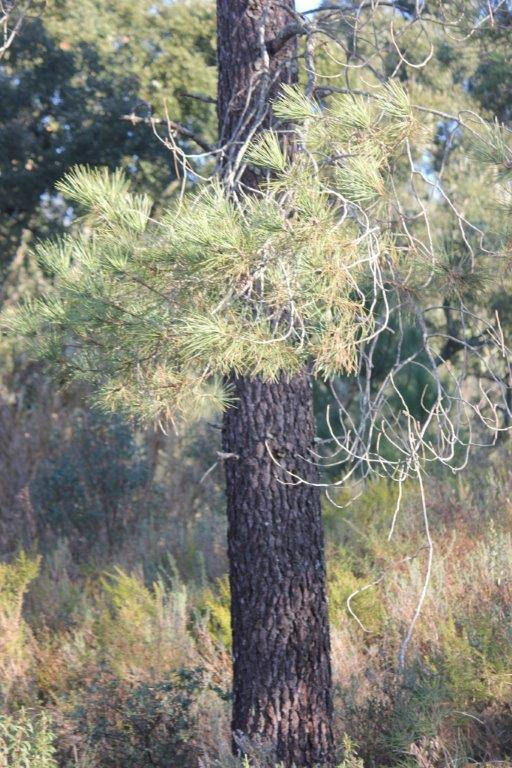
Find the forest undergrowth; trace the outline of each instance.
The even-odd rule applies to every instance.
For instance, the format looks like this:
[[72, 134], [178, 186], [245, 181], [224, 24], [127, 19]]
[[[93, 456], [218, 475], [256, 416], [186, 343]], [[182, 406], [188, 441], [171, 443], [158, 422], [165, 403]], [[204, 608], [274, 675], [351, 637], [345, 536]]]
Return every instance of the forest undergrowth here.
[[[143, 768], [153, 766], [229, 768], [238, 764], [231, 756], [229, 724], [230, 674], [229, 586], [227, 581], [220, 471], [216, 469], [199, 482], [215, 458], [208, 425], [189, 436], [139, 435], [121, 422], [75, 412], [73, 429], [56, 439], [50, 428], [44, 440], [45, 457], [17, 494], [18, 515], [9, 522], [9, 532], [18, 531], [10, 558], [0, 566], [0, 765], [40, 768]], [[384, 481], [372, 481], [351, 505], [342, 510], [325, 504], [337, 737], [344, 768], [467, 766], [507, 760], [512, 754], [512, 475], [508, 445], [478, 456], [464, 477], [432, 477], [427, 484], [428, 511], [436, 555], [427, 597], [400, 670], [399, 653], [423, 585], [427, 554], [418, 490], [406, 485], [402, 507], [391, 541], [389, 535], [398, 490]], [[250, 766], [274, 764], [262, 743], [254, 746]], [[17, 481], [22, 477], [23, 441], [20, 437]], [[351, 491], [345, 488], [335, 499], [343, 507]], [[89, 473], [93, 455], [96, 474]]]

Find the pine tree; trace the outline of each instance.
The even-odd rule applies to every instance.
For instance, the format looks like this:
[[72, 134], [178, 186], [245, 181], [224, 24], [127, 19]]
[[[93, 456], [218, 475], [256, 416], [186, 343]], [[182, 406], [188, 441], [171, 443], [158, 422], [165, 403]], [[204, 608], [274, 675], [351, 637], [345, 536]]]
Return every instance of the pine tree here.
[[[285, 370], [269, 381], [260, 376], [227, 373], [236, 403], [225, 412], [222, 432], [226, 482], [233, 647], [233, 732], [236, 737], [259, 737], [275, 746], [277, 760], [300, 765], [332, 763], [333, 755], [331, 668], [320, 488], [317, 467], [306, 459], [312, 455], [315, 435], [311, 378], [306, 360], [292, 373]], [[219, 65], [218, 106], [220, 142], [232, 148], [224, 158], [222, 174], [228, 188], [237, 183], [232, 163], [234, 151], [263, 127], [270, 128], [274, 121], [269, 104], [282, 86], [297, 83], [297, 46], [295, 37], [271, 56], [265, 44], [280, 33], [293, 18], [294, 0], [280, 6], [266, 0], [251, 3], [217, 0], [218, 61]], [[276, 134], [268, 133], [259, 148], [265, 164], [266, 154], [276, 156], [275, 170], [282, 169], [285, 163]], [[292, 483], [274, 463], [274, 453], [288, 470], [304, 477], [308, 483]], [[247, 168], [238, 183], [242, 186], [258, 186], [258, 177]], [[284, 317], [275, 317], [280, 326], [287, 322]]]
[[[286, 765], [332, 761], [330, 669], [318, 469], [315, 464], [311, 377], [354, 371], [358, 344], [372, 331], [373, 321], [359, 286], [371, 279], [375, 242], [365, 223], [345, 214], [347, 202], [361, 212], [360, 201], [377, 210], [388, 172], [386, 154], [402, 151], [403, 137], [414, 125], [406, 99], [397, 118], [388, 107], [396, 94], [385, 90], [374, 104], [361, 97], [350, 113], [343, 98], [325, 115], [295, 87], [289, 86], [274, 105], [274, 113], [288, 125], [298, 120], [297, 138], [307, 150], [286, 156], [272, 126], [248, 148], [251, 161], [273, 171], [257, 195], [240, 191], [235, 199], [225, 195], [225, 186], [214, 182], [153, 221], [150, 199], [133, 193], [122, 173], [77, 168], [58, 185], [63, 196], [86, 210], [85, 226], [63, 240], [38, 245], [40, 265], [54, 277], [54, 287], [47, 297], [24, 304], [8, 322], [35, 342], [31, 352], [56, 364], [60, 376], [93, 382], [103, 405], [151, 418], [197, 417], [215, 407], [225, 410], [222, 457], [226, 466], [234, 648], [234, 736], [267, 738]], [[315, 157], [340, 151], [349, 144], [354, 161], [341, 172], [330, 164], [319, 165]], [[375, 141], [360, 137], [359, 124], [364, 114]], [[332, 196], [331, 185], [344, 193]]]
[[[55, 285], [45, 298], [27, 303], [3, 322], [33, 341], [32, 353], [55, 363], [60, 376], [92, 382], [102, 405], [150, 419], [197, 418], [216, 409], [224, 413], [222, 459], [226, 468], [234, 666], [233, 732], [236, 748], [256, 736], [268, 742], [284, 765], [331, 764], [334, 756], [325, 573], [320, 508], [320, 478], [311, 393], [311, 379], [351, 375], [371, 386], [371, 351], [382, 334], [399, 335], [392, 370], [377, 389], [381, 410], [370, 400], [363, 401], [371, 416], [369, 438], [358, 430], [350, 460], [359, 468], [374, 461], [389, 478], [403, 477], [462, 443], [447, 414], [462, 402], [452, 374], [441, 380], [443, 338], [432, 341], [420, 302], [447, 288], [429, 288], [443, 271], [442, 244], [432, 242], [424, 201], [403, 180], [409, 159], [425, 156], [419, 113], [397, 79], [373, 87], [371, 93], [335, 94], [326, 105], [307, 94], [294, 81], [295, 42], [282, 34], [293, 4], [218, 0], [219, 114], [222, 154], [218, 180], [198, 187], [155, 219], [150, 198], [133, 192], [123, 173], [78, 167], [59, 184], [60, 193], [86, 212], [81, 226], [66, 238], [38, 246], [39, 260]], [[392, 375], [413, 362], [435, 383], [432, 403], [421, 392], [421, 415], [412, 415]], [[509, 174], [509, 145], [500, 128], [481, 125], [472, 147], [483, 161]], [[401, 353], [403, 315], [392, 314], [403, 305], [417, 317], [420, 344], [410, 359]], [[467, 269], [465, 301], [475, 272]], [[457, 349], [469, 349], [473, 340], [461, 340]]]

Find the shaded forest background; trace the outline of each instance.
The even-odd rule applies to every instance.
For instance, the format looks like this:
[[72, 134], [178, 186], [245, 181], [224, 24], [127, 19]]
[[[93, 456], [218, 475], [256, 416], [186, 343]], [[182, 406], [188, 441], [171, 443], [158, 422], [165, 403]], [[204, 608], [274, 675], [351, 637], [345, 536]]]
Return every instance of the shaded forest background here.
[[[40, 366], [27, 360], [17, 345], [3, 341], [1, 353], [0, 406], [0, 750], [22, 742], [34, 766], [132, 767], [172, 766], [231, 766], [229, 724], [230, 668], [229, 605], [221, 470], [213, 468], [220, 442], [218, 423], [205, 422], [179, 433], [142, 429], [130, 422], [85, 406], [86, 387], [56, 388]], [[338, 741], [345, 743], [345, 765], [438, 767], [507, 759], [512, 756], [512, 479], [509, 442], [503, 438], [493, 450], [479, 451], [465, 476], [435, 476], [428, 484], [429, 511], [437, 552], [430, 590], [403, 671], [397, 665], [400, 644], [415, 609], [422, 582], [423, 534], [416, 487], [406, 487], [401, 525], [392, 543], [386, 540], [396, 501], [396, 488], [376, 479], [346, 511], [325, 504]], [[208, 0], [143, 1], [115, 0], [106, 7], [95, 0], [55, 0], [40, 16], [30, 17], [0, 65], [0, 237], [1, 299], [5, 306], [38, 291], [47, 280], [32, 256], [31, 243], [72, 227], [77, 214], [54, 189], [55, 182], [76, 163], [123, 167], [138, 188], [149, 192], [161, 207], [179, 191], [180, 183], [172, 156], [147, 123], [167, 111], [178, 124], [208, 144], [216, 140], [215, 94], [216, 80], [214, 5]], [[426, 71], [400, 71], [426, 102], [441, 109], [449, 92], [454, 103], [508, 123], [512, 115], [512, 15], [505, 10], [498, 25], [483, 27], [462, 44], [435, 39], [434, 58]], [[486, 304], [510, 320], [509, 285], [482, 273]], [[440, 121], [432, 138], [430, 162], [435, 169], [446, 149], [447, 126]], [[462, 191], [478, 207], [487, 192], [472, 181]], [[452, 178], [465, 177], [463, 150], [458, 161], [455, 142]], [[410, 54], [422, 58], [424, 40], [410, 40]], [[412, 401], [422, 387], [413, 380], [403, 385]], [[319, 387], [317, 394], [319, 419], [328, 394]], [[379, 582], [358, 594], [347, 609], [347, 598], [359, 588]], [[398, 64], [391, 51], [386, 65], [391, 73]], [[181, 130], [179, 141], [186, 147], [196, 146]], [[338, 504], [349, 498], [348, 489], [337, 492]]]

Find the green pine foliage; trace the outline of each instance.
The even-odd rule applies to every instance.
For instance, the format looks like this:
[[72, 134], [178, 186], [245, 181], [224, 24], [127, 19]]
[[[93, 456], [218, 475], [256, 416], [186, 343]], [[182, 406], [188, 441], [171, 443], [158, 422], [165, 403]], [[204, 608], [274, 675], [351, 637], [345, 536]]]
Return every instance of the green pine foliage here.
[[61, 193], [85, 212], [80, 227], [63, 239], [38, 245], [37, 253], [42, 269], [53, 276], [54, 285], [47, 295], [4, 316], [4, 323], [21, 335], [33, 338], [32, 353], [53, 361], [69, 380], [93, 380], [103, 404], [150, 418], [203, 415], [230, 402], [229, 386], [223, 383], [230, 373], [274, 379], [282, 373], [292, 374], [312, 360], [315, 374], [324, 376], [355, 371], [358, 347], [373, 329], [374, 318], [367, 308], [363, 286], [370, 281], [377, 260], [388, 256], [390, 239], [386, 226], [378, 225], [390, 188], [391, 160], [403, 153], [404, 140], [417, 130], [411, 107], [401, 85], [383, 87], [374, 100], [357, 97], [354, 110], [344, 109], [344, 96], [325, 113], [296, 88], [287, 88], [275, 106], [276, 114], [288, 121], [297, 121], [296, 140], [304, 149], [287, 158], [275, 133], [265, 133], [249, 150], [246, 160], [275, 172], [258, 195], [230, 200], [218, 182], [202, 187], [154, 221], [149, 197], [133, 193], [124, 174], [95, 168], [75, 167], [58, 186]]

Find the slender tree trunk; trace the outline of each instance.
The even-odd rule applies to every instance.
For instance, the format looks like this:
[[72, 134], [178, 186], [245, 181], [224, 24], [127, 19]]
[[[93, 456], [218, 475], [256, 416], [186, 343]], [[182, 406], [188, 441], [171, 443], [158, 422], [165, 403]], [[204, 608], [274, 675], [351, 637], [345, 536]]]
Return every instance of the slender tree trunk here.
[[[258, 379], [234, 378], [233, 383], [237, 403], [225, 413], [223, 429], [223, 451], [233, 457], [226, 459], [226, 477], [233, 644], [233, 730], [236, 746], [241, 736], [270, 743], [278, 759], [288, 766], [331, 765], [333, 756], [330, 650], [325, 581], [325, 566], [320, 491], [314, 484], [319, 475], [309, 453], [315, 441], [311, 383], [306, 369], [296, 376], [269, 383]], [[221, 142], [231, 148], [224, 157], [222, 170], [229, 183], [256, 184], [256, 176], [248, 173], [238, 180], [235, 172], [237, 151], [254, 131], [271, 123], [270, 102], [282, 83], [296, 82], [296, 44], [292, 39], [270, 57], [261, 41], [270, 41], [294, 18], [286, 8], [293, 9], [293, 0], [217, 0], [219, 79], [218, 107]], [[294, 483], [286, 470], [296, 473], [310, 483]]]

